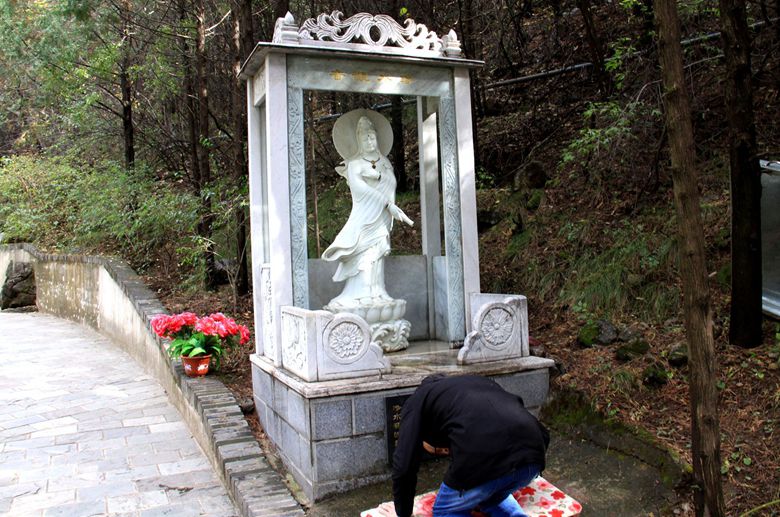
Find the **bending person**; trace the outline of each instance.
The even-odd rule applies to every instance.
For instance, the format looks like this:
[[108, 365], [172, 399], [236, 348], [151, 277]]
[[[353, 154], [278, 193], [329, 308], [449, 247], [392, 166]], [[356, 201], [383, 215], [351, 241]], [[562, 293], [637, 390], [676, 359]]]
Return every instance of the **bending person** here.
[[424, 378], [419, 387], [403, 406], [399, 437], [393, 458], [393, 488], [394, 502], [380, 506], [381, 515], [411, 517], [419, 467], [423, 450], [449, 453], [452, 461], [433, 505], [433, 517], [469, 516], [475, 507], [492, 517], [526, 517], [512, 493], [528, 484], [545, 468], [545, 456], [550, 434], [525, 407], [521, 398], [507, 392], [491, 379], [470, 375], [445, 377], [440, 374]]

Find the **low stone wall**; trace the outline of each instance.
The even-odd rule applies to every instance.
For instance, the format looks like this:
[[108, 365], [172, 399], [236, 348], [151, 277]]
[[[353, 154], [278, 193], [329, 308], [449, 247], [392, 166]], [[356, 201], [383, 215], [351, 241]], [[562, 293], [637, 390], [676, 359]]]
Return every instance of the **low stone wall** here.
[[[279, 474], [270, 468], [233, 395], [219, 380], [213, 377], [194, 379], [185, 376], [179, 360], [171, 361], [161, 341], [151, 330], [150, 321], [154, 315], [167, 311], [131, 268], [118, 260], [88, 256], [43, 254], [28, 244], [0, 245], [0, 286], [4, 281], [9, 262], [29, 262], [34, 266], [39, 310], [93, 327], [110, 338], [144, 367], [147, 372], [158, 380], [184, 418], [194, 436], [206, 453], [241, 512], [244, 516], [285, 515], [303, 515], [303, 511], [287, 490]], [[275, 502], [268, 505], [269, 497]]]

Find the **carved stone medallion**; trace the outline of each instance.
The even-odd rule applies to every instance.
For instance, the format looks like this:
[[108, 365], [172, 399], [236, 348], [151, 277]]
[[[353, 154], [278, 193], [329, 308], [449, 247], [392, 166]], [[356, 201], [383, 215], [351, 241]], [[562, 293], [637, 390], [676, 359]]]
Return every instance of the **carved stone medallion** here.
[[478, 327], [481, 331], [486, 346], [493, 349], [498, 350], [502, 349], [506, 345], [508, 340], [512, 337], [514, 330], [514, 319], [512, 314], [507, 308], [500, 306], [496, 306], [489, 309], [484, 315]]
[[328, 357], [335, 362], [341, 364], [349, 364], [356, 361], [365, 354], [369, 344], [369, 339], [368, 330], [354, 321], [339, 315], [326, 326], [323, 337], [325, 351]]

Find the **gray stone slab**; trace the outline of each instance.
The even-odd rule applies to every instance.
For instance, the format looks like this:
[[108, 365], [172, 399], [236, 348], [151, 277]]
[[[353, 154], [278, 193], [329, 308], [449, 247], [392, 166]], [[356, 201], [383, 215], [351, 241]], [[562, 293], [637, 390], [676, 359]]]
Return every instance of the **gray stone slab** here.
[[283, 419], [287, 419], [288, 397], [288, 388], [282, 383], [277, 380], [274, 380], [273, 389], [273, 408], [275, 413]]
[[308, 405], [302, 396], [293, 390], [288, 390], [288, 403], [287, 422], [298, 432], [307, 437], [311, 435], [310, 424], [310, 420], [308, 417]]
[[511, 375], [494, 377], [494, 380], [506, 390], [514, 394], [522, 397], [526, 407], [539, 407], [545, 403], [549, 385], [549, 371], [545, 368]]
[[447, 266], [445, 257], [433, 257], [433, 264], [434, 314], [434, 323], [435, 327], [433, 339], [445, 341], [449, 341], [448, 318], [447, 275]]
[[322, 440], [352, 436], [352, 404], [349, 398], [344, 399], [318, 400], [311, 401], [312, 429], [312, 440]]
[[300, 442], [299, 446], [300, 456], [300, 463], [298, 467], [301, 472], [307, 479], [311, 479], [313, 468], [313, 459], [312, 452], [313, 446], [310, 440], [302, 436], [299, 436]]
[[333, 440], [314, 443], [315, 467], [315, 481], [319, 482], [336, 481], [351, 479], [372, 474], [379, 474], [385, 471], [387, 467], [386, 445], [384, 439], [379, 435], [367, 435], [351, 439]]
[[357, 435], [371, 433], [382, 432], [386, 427], [386, 420], [385, 397], [365, 396], [363, 397], [357, 397], [353, 400], [354, 408], [354, 434]]

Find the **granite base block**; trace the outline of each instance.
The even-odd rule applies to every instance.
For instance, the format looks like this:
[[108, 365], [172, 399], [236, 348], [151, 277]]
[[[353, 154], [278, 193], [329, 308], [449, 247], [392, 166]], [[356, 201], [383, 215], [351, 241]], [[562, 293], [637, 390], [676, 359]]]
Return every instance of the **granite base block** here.
[[[317, 383], [303, 383], [276, 369], [267, 370], [253, 361], [254, 398], [260, 422], [289, 471], [309, 499], [316, 501], [331, 495], [388, 479], [391, 473], [388, 443], [387, 400], [413, 393], [417, 385], [404, 385], [396, 380], [387, 383], [388, 389], [366, 388], [365, 384], [352, 381]], [[507, 390], [522, 397], [529, 409], [536, 414], [546, 399], [549, 379], [548, 365], [542, 361], [540, 366], [514, 372], [503, 372], [489, 375]], [[347, 385], [354, 386], [348, 390], [343, 388]], [[322, 389], [310, 390], [315, 385]]]

